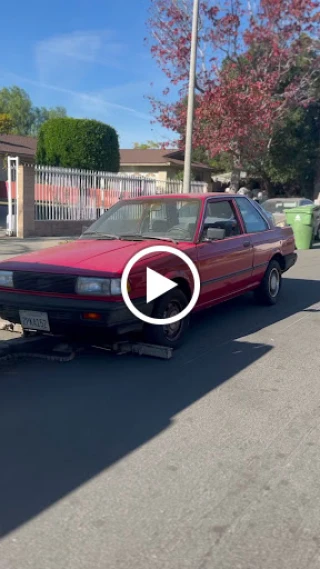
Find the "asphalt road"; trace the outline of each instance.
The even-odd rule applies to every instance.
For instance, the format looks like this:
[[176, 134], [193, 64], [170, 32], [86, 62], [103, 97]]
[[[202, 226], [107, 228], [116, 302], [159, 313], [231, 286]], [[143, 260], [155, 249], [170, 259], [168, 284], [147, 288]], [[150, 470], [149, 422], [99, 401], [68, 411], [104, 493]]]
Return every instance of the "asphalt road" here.
[[288, 273], [283, 286], [282, 298], [277, 307], [267, 308], [256, 306], [249, 295], [196, 317], [186, 345], [168, 362], [128, 356], [118, 357], [101, 354], [86, 354], [67, 364], [30, 360], [1, 364], [0, 379], [0, 565], [1, 569], [314, 569], [320, 567], [320, 356], [320, 249], [300, 253], [298, 265]]

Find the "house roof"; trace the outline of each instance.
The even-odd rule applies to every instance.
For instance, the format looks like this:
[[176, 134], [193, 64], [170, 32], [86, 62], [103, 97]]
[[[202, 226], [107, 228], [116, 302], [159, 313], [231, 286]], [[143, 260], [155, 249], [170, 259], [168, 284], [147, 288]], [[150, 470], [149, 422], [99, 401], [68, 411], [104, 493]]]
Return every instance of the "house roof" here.
[[0, 135], [0, 154], [8, 154], [13, 156], [17, 155], [23, 157], [34, 158], [36, 153], [37, 143], [37, 139], [33, 137], [26, 136], [10, 135]]
[[[120, 149], [120, 160], [121, 166], [170, 166], [170, 165], [183, 167], [184, 161], [184, 152], [180, 150], [174, 149], [169, 150], [165, 149]], [[37, 139], [29, 136], [5, 135], [0, 135], [0, 154], [7, 154], [31, 159], [35, 157], [37, 146]], [[193, 162], [191, 167], [199, 169], [211, 170], [209, 166], [198, 162]]]
[[[120, 158], [121, 166], [157, 166], [172, 165], [183, 166], [184, 162], [184, 152], [180, 150], [156, 149], [122, 149], [120, 152]], [[192, 165], [194, 168], [210, 170], [210, 167], [202, 163], [197, 162], [193, 162]]]
[[153, 149], [120, 149], [120, 159], [122, 165], [139, 165], [143, 164], [150, 165], [155, 165], [162, 164], [164, 165], [169, 163], [168, 154], [174, 152], [173, 150]]

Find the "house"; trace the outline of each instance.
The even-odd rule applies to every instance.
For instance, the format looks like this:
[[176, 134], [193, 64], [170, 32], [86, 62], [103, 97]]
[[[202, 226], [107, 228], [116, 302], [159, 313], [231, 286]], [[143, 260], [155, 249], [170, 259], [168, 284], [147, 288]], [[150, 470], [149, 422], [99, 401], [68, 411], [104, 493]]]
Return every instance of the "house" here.
[[29, 162], [33, 162], [35, 158], [37, 143], [37, 139], [33, 137], [13, 135], [0, 135], [0, 200], [7, 201], [7, 191], [5, 182], [8, 180], [7, 167], [7, 156], [18, 157]]
[[[155, 178], [164, 181], [175, 178], [183, 175], [184, 161], [184, 155], [183, 151], [177, 150], [149, 149], [122, 149], [120, 152], [120, 172], [130, 175], [135, 175], [144, 177]], [[210, 167], [202, 163], [194, 162], [192, 165], [192, 171], [195, 181], [202, 181], [211, 184], [211, 171]]]
[[[120, 171], [126, 174], [152, 178], [164, 181], [182, 176], [184, 165], [184, 155], [183, 151], [175, 150], [151, 149], [139, 150], [141, 149], [124, 149], [120, 151]], [[9, 155], [13, 157], [17, 156], [22, 159], [28, 162], [34, 162], [36, 153], [37, 142], [36, 138], [27, 136], [5, 135], [0, 135], [0, 199], [6, 197], [6, 189], [5, 182], [7, 179], [7, 170], [6, 157]], [[192, 165], [192, 171], [195, 181], [206, 182], [211, 188], [211, 168], [204, 164], [195, 162]]]
[[6, 157], [9, 156], [15, 157], [18, 156], [23, 159], [30, 161], [34, 161], [36, 152], [37, 144], [37, 139], [33, 137], [26, 136], [10, 135], [0, 135], [0, 181], [7, 181], [7, 170]]

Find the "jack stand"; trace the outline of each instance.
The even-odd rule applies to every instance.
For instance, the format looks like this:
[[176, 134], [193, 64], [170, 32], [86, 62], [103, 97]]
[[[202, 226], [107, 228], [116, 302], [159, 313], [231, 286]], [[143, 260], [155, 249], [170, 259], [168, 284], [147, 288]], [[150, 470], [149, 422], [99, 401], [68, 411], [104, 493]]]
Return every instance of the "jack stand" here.
[[131, 354], [135, 354], [141, 356], [146, 356], [158, 358], [167, 360], [172, 358], [173, 354], [173, 349], [168, 347], [149, 344], [143, 343], [134, 343], [127, 341], [119, 342], [106, 346], [100, 346], [94, 345], [93, 348], [100, 349], [112, 352], [118, 355]]

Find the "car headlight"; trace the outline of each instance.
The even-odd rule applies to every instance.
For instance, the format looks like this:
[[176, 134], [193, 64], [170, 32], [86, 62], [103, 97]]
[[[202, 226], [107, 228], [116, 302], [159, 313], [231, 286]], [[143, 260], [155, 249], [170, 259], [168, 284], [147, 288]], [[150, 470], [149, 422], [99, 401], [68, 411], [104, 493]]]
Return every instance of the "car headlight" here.
[[0, 287], [5, 287], [12, 288], [13, 286], [13, 272], [11, 271], [0, 270]]
[[282, 221], [277, 223], [277, 227], [284, 228], [282, 227], [286, 227], [287, 223], [286, 225], [286, 222]]
[[[117, 296], [121, 295], [121, 279], [96, 278], [94, 277], [78, 277], [76, 285], [76, 294], [84, 294], [100, 296]], [[128, 293], [130, 287], [128, 283]]]

